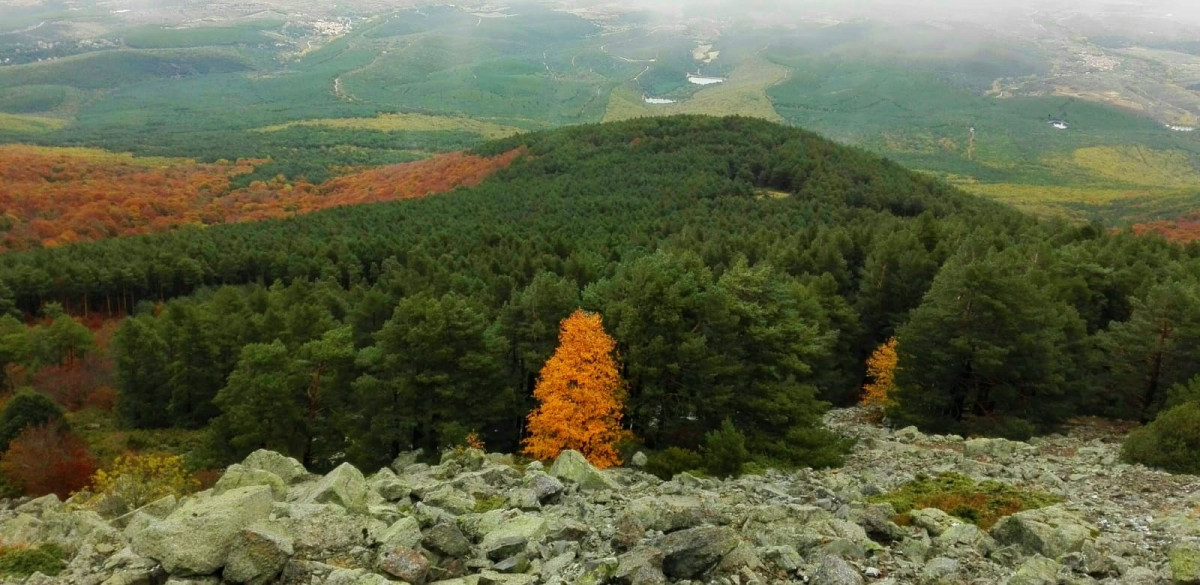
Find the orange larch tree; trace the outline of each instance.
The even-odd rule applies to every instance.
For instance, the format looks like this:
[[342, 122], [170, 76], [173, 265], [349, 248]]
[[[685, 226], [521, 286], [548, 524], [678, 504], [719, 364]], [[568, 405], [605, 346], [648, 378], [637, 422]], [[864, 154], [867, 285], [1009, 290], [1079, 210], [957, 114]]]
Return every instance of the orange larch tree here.
[[600, 314], [578, 310], [561, 322], [558, 348], [542, 369], [533, 395], [540, 403], [528, 416], [529, 437], [524, 441], [525, 454], [540, 460], [550, 459], [567, 449], [578, 450], [596, 467], [605, 468], [622, 463], [614, 447], [622, 433], [621, 424], [624, 390], [614, 355], [615, 341], [604, 330]]
[[894, 388], [894, 375], [898, 360], [896, 350], [897, 340], [893, 337], [876, 349], [867, 361], [867, 373], [872, 381], [865, 385], [861, 403], [865, 406], [885, 407], [889, 405], [892, 400], [889, 396]]

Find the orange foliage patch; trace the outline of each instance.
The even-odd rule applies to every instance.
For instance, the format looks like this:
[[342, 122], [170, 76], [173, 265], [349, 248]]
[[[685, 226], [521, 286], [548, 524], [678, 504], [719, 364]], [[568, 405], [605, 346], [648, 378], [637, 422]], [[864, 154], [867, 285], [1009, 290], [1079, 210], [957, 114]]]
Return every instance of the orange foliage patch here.
[[861, 403], [864, 406], [885, 407], [889, 406], [892, 400], [889, 396], [894, 389], [894, 378], [895, 370], [898, 360], [896, 350], [897, 340], [893, 337], [876, 349], [867, 361], [867, 373], [872, 381], [865, 385]]
[[1184, 243], [1200, 240], [1200, 214], [1193, 214], [1173, 220], [1163, 220], [1133, 225], [1133, 231], [1140, 235], [1148, 233], [1157, 233], [1169, 240]]
[[493, 158], [480, 157], [459, 152], [451, 153], [420, 161], [391, 165], [333, 179], [319, 186], [304, 184], [294, 186], [277, 182], [257, 183], [214, 202], [225, 221], [250, 221], [281, 217], [341, 206], [419, 198], [449, 191], [458, 187], [476, 186], [493, 173], [509, 165], [524, 151], [518, 149]]
[[188, 160], [138, 159], [98, 151], [42, 148], [14, 145], [0, 147], [0, 229], [6, 229], [0, 244], [4, 250], [17, 250], [164, 230], [175, 225], [200, 222], [203, 203], [228, 190], [231, 177], [253, 170], [250, 161], [231, 164], [197, 164]]
[[534, 394], [540, 405], [528, 416], [530, 436], [524, 442], [526, 454], [540, 460], [555, 459], [564, 449], [578, 450], [595, 466], [601, 469], [621, 464], [615, 445], [622, 435], [620, 424], [624, 395], [623, 387], [614, 356], [616, 342], [604, 330], [600, 315], [578, 310], [561, 322], [558, 348], [542, 369]]
[[237, 175], [247, 173], [263, 161], [243, 160], [235, 163], [203, 164], [184, 159], [145, 159], [84, 149], [60, 149], [12, 145], [0, 147], [0, 251], [59, 246], [76, 242], [167, 230], [183, 224], [213, 224], [283, 217], [337, 206], [423, 197], [462, 186], [474, 186], [495, 171], [508, 165], [522, 152], [518, 150], [490, 159], [456, 152], [421, 161], [378, 168], [334, 179], [318, 187], [307, 183], [255, 182], [248, 188], [230, 191], [230, 180]]

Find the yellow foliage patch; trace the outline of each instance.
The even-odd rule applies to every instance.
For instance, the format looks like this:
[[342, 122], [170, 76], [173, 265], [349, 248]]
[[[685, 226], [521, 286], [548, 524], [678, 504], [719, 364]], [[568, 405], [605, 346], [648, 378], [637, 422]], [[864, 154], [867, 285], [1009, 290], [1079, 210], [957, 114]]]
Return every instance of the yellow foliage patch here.
[[518, 128], [466, 117], [439, 116], [409, 113], [385, 114], [372, 118], [347, 118], [306, 120], [265, 127], [257, 130], [264, 132], [273, 132], [295, 127], [313, 126], [337, 129], [366, 130], [389, 132], [402, 131], [457, 131], [473, 133], [487, 139], [501, 138], [522, 132]]
[[6, 131], [26, 133], [39, 133], [55, 131], [67, 126], [69, 122], [62, 119], [46, 117], [0, 113], [0, 131]]
[[94, 507], [111, 510], [133, 510], [169, 495], [179, 497], [194, 491], [199, 487], [198, 482], [186, 471], [182, 457], [171, 455], [128, 453], [117, 458], [108, 469], [99, 470], [92, 476], [91, 489], [95, 495], [90, 503]]
[[1150, 187], [1180, 188], [1200, 184], [1200, 178], [1187, 153], [1181, 151], [1159, 150], [1137, 146], [1082, 147], [1072, 154], [1071, 162], [1091, 174], [1119, 182]]
[[892, 402], [890, 395], [894, 387], [894, 375], [898, 360], [896, 349], [897, 340], [893, 337], [876, 349], [867, 361], [867, 374], [872, 380], [863, 387], [864, 392], [861, 402], [863, 406], [888, 407]]

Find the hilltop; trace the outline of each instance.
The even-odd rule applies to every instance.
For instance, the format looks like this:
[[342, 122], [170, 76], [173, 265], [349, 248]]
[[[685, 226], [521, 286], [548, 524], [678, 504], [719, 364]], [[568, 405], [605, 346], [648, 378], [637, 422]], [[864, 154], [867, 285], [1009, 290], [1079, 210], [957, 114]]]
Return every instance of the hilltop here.
[[[635, 467], [597, 471], [574, 452], [563, 453], [551, 466], [516, 464], [511, 456], [463, 449], [445, 452], [437, 465], [414, 462], [420, 454], [404, 453], [384, 469], [366, 474], [346, 464], [320, 477], [280, 454], [259, 450], [225, 472], [213, 489], [178, 499], [171, 495], [135, 510], [103, 517], [90, 510], [88, 493], [61, 503], [53, 496], [11, 504], [0, 513], [5, 545], [57, 546], [63, 563], [55, 578], [33, 576], [22, 583], [275, 583], [307, 585], [413, 583], [520, 585], [535, 583], [665, 583], [857, 585], [875, 583], [1051, 585], [1191, 583], [1196, 577], [1200, 524], [1186, 511], [1197, 506], [1198, 479], [1117, 463], [1114, 447], [1118, 436], [1089, 425], [1029, 443], [923, 434], [911, 428], [892, 430], [860, 422], [863, 411], [831, 412], [830, 426], [860, 441], [841, 470], [772, 471], [723, 481], [681, 472], [666, 482]], [[900, 515], [877, 496], [923, 476], [946, 473], [981, 482], [980, 498], [1002, 486], [1044, 491], [1058, 504], [1005, 513], [991, 526], [970, 520], [970, 500], [938, 504], [959, 518], [931, 506]]]
[[[4, 536], [94, 532], [108, 541], [76, 563], [79, 572], [117, 552], [111, 567], [153, 572], [151, 557], [176, 574], [198, 558], [175, 547], [204, 517], [235, 533], [252, 519], [280, 521], [242, 539], [303, 578], [344, 569], [336, 579], [374, 578], [354, 570], [422, 571], [420, 552], [380, 553], [379, 543], [449, 538], [436, 560], [460, 572], [525, 571], [557, 557], [562, 574], [620, 570], [622, 557], [642, 546], [644, 582], [697, 578], [734, 550], [728, 582], [877, 570], [881, 578], [995, 582], [1015, 571], [1115, 582], [1155, 581], [1194, 559], [1189, 476], [1170, 476], [1128, 463], [1133, 460], [1194, 474], [1200, 362], [1200, 249], [1096, 226], [1037, 220], [861, 150], [760, 119], [684, 116], [588, 125], [503, 137], [478, 146], [467, 160], [505, 162], [438, 196], [340, 206], [289, 216], [0, 254], [0, 357], [16, 393], [0, 411], [10, 448], [0, 462], [6, 481], [30, 494], [69, 494], [120, 476], [127, 451], [164, 450], [181, 485], [225, 469], [221, 495], [169, 501], [113, 523], [42, 500], [15, 516]], [[582, 308], [612, 340], [623, 415], [616, 451], [657, 477], [748, 474], [744, 479], [659, 482], [631, 469], [587, 477], [621, 486], [606, 495], [562, 496], [584, 531], [555, 514], [516, 521], [534, 534], [489, 534], [511, 515], [541, 511], [520, 488], [560, 490], [517, 460], [487, 459], [464, 446], [482, 444], [497, 452], [521, 452], [541, 368], [559, 347], [559, 323]], [[827, 410], [859, 401], [869, 360], [888, 347], [896, 352], [885, 377], [874, 358], [869, 381], [890, 380], [879, 415], [901, 430], [892, 433]], [[680, 494], [714, 502], [714, 513], [688, 499], [682, 525], [659, 526], [654, 516], [620, 537], [618, 505], [646, 495], [650, 509]], [[1150, 420], [1118, 455], [1115, 437], [1085, 445], [1068, 437], [1080, 416]], [[70, 313], [123, 316], [110, 338], [89, 332]], [[203, 548], [206, 561], [181, 571], [211, 575], [228, 561], [222, 549]], [[378, 189], [405, 171], [397, 167], [359, 175]], [[937, 503], [980, 528], [974, 531], [921, 508]], [[113, 389], [87, 377], [94, 361], [110, 364]], [[369, 201], [371, 194], [351, 182], [336, 200]], [[132, 525], [134, 555], [118, 554]], [[358, 515], [317, 506], [335, 500]], [[58, 476], [37, 475], [48, 459]]]

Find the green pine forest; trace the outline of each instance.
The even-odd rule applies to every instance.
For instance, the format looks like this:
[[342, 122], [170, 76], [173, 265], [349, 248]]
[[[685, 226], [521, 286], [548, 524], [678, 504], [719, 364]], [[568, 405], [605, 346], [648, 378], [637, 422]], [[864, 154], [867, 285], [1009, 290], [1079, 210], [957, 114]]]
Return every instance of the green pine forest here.
[[1090, 415], [1148, 420], [1192, 395], [1187, 384], [1200, 374], [1200, 249], [1091, 225], [1039, 220], [856, 148], [841, 146], [809, 132], [754, 119], [684, 116], [578, 126], [509, 137], [476, 148], [487, 156], [527, 147], [518, 161], [479, 185], [419, 200], [344, 207], [281, 220], [198, 228], [0, 255], [3, 309], [15, 316], [54, 306], [75, 314], [91, 311], [127, 312], [112, 341], [121, 424], [137, 429], [205, 429], [204, 464], [218, 467], [263, 447], [294, 455], [314, 470], [346, 461], [373, 468], [412, 448], [434, 454], [476, 432], [492, 451], [518, 451], [537, 373], [557, 345], [558, 322], [577, 308], [599, 312], [615, 340], [628, 393], [625, 423], [638, 450], [700, 449], [708, 433], [730, 420], [755, 461], [767, 466], [836, 466], [848, 446], [820, 424], [825, 408], [857, 402], [869, 354], [893, 335], [898, 341], [897, 389], [887, 415], [891, 424], [937, 432], [1022, 438], [1053, 431], [1071, 416]]

